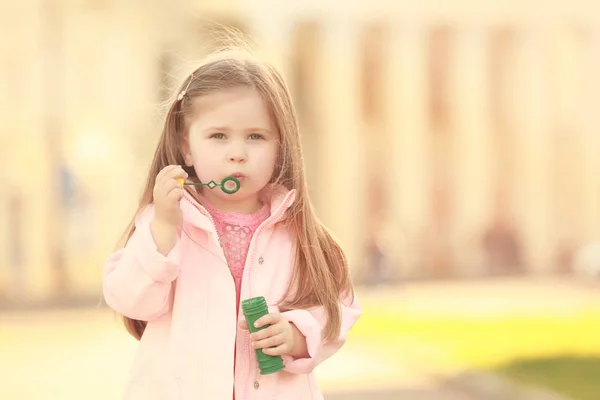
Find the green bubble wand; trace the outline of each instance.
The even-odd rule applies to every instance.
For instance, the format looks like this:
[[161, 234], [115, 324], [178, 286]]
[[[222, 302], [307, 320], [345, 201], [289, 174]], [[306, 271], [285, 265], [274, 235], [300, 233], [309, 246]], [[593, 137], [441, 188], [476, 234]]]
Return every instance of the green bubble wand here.
[[187, 182], [182, 178], [177, 179], [181, 184], [183, 186], [206, 186], [212, 189], [220, 187], [223, 192], [227, 194], [234, 194], [239, 190], [241, 186], [240, 181], [236, 178], [232, 176], [229, 176], [222, 179], [220, 183], [217, 183], [212, 180], [207, 183], [197, 182]]

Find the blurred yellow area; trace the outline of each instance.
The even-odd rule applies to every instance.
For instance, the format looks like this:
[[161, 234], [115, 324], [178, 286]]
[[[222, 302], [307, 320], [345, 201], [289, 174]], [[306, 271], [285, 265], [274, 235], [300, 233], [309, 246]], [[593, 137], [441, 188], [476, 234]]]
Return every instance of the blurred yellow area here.
[[[529, 288], [530, 294], [524, 293], [526, 283], [507, 283], [507, 288], [499, 290], [485, 283], [481, 284], [482, 288], [463, 289], [463, 293], [453, 298], [447, 293], [431, 293], [413, 297], [410, 292], [404, 296], [407, 301], [397, 301], [392, 304], [379, 300], [366, 300], [367, 312], [352, 333], [356, 339], [376, 338], [384, 347], [391, 341], [395, 345], [388, 348], [393, 357], [400, 359], [414, 351], [406, 350], [419, 345], [428, 363], [436, 364], [432, 368], [446, 369], [450, 372], [471, 368], [490, 369], [515, 360], [565, 355], [600, 356], [600, 336], [596, 334], [600, 328], [600, 294], [588, 288], [564, 290], [564, 286], [545, 282], [545, 288]], [[554, 291], [557, 295], [570, 296], [570, 298], [560, 298], [550, 297]], [[572, 296], [575, 291], [582, 291], [586, 295], [576, 297]], [[424, 289], [411, 288], [413, 292]], [[503, 300], [502, 296], [512, 296]]]
[[[393, 337], [397, 340], [396, 344], [401, 344], [404, 339], [409, 347], [413, 338], [435, 348], [445, 356], [432, 358], [443, 364], [437, 366], [451, 369], [478, 368], [492, 368], [517, 359], [565, 355], [593, 355], [600, 356], [600, 339], [596, 333], [600, 327], [600, 305], [588, 310], [582, 310], [574, 315], [564, 315], [485, 317], [465, 318], [441, 316], [420, 317], [415, 315], [395, 315], [392, 321], [387, 316], [367, 315], [353, 334], [362, 337], [377, 337], [381, 339]], [[389, 350], [401, 359], [405, 346], [394, 346]], [[382, 341], [382, 347], [388, 342]]]

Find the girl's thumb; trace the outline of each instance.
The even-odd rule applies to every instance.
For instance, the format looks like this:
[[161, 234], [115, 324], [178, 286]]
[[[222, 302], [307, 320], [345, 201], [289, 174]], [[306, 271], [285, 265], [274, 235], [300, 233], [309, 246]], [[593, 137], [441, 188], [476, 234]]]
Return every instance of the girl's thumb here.
[[248, 328], [247, 322], [244, 320], [240, 321], [239, 324], [240, 328], [245, 329], [247, 330]]

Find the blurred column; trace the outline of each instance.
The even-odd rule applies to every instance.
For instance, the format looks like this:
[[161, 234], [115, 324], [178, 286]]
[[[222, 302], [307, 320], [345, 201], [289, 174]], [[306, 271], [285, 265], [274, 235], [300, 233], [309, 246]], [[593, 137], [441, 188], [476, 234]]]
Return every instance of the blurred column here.
[[140, 154], [155, 143], [156, 135], [160, 130], [160, 123], [154, 115], [158, 113], [156, 84], [159, 77], [159, 52], [162, 48], [160, 34], [163, 24], [148, 17], [158, 12], [156, 4], [143, 8], [139, 0], [102, 5], [95, 8], [75, 7], [68, 9], [64, 32], [67, 74], [64, 78], [66, 98], [64, 150], [67, 166], [66, 175], [72, 182], [71, 200], [65, 210], [63, 225], [65, 232], [66, 262], [69, 275], [71, 296], [101, 298], [99, 280], [103, 261], [113, 251], [120, 236], [133, 215], [151, 153]]
[[552, 178], [554, 203], [552, 209], [557, 242], [561, 249], [569, 250], [590, 240], [594, 234], [594, 227], [598, 225], [598, 210], [600, 200], [597, 196], [598, 168], [598, 143], [597, 106], [592, 104], [596, 103], [598, 85], [596, 75], [598, 46], [594, 42], [594, 33], [581, 26], [556, 27], [551, 36], [551, 58], [548, 64], [554, 73], [551, 81], [554, 92], [552, 96], [552, 129], [551, 136], [554, 141], [554, 174]]
[[319, 156], [324, 166], [320, 172], [318, 186], [317, 210], [321, 219], [339, 240], [347, 253], [350, 265], [354, 267], [362, 261], [364, 242], [364, 230], [365, 178], [362, 140], [367, 140], [361, 127], [359, 56], [358, 25], [350, 21], [338, 19], [326, 21], [322, 29], [323, 35], [315, 55], [316, 70], [318, 85], [322, 90], [319, 96], [312, 99], [317, 103]]
[[[0, 65], [0, 107], [0, 117], [4, 123], [0, 131], [0, 184], [4, 189], [0, 194], [0, 302], [2, 302], [13, 285], [13, 275], [11, 261], [9, 213], [9, 192], [7, 170], [12, 161], [6, 151], [12, 143], [12, 138], [9, 132], [14, 130], [13, 122], [10, 116], [11, 106], [10, 95], [12, 91], [8, 84], [12, 70], [16, 69], [13, 54], [16, 43], [11, 45], [11, 41], [3, 40], [0, 44], [0, 57], [3, 61]], [[8, 15], [12, 5], [5, 2], [0, 4], [0, 37], [10, 37], [11, 33]]]
[[[7, 170], [11, 162], [7, 150], [13, 140], [9, 132], [14, 130], [14, 122], [10, 116], [11, 106], [10, 95], [12, 91], [9, 84], [11, 72], [16, 69], [13, 54], [16, 45], [7, 40], [3, 40], [0, 44], [0, 57], [3, 61], [0, 65], [0, 107], [0, 117], [4, 123], [0, 131], [0, 184], [4, 189], [0, 194], [0, 303], [13, 285], [10, 242], [9, 232], [10, 228], [9, 221], [9, 192]], [[2, 2], [0, 6], [0, 37], [10, 37], [11, 33], [8, 14], [11, 9], [12, 3]]]
[[3, 2], [0, 14], [0, 24], [3, 38], [18, 38], [18, 40], [3, 40], [0, 49], [7, 80], [0, 85], [3, 120], [0, 136], [2, 167], [0, 171], [0, 205], [2, 212], [0, 223], [2, 246], [1, 268], [7, 268], [7, 273], [0, 275], [9, 297], [16, 302], [43, 301], [53, 294], [56, 289], [52, 267], [61, 264], [53, 263], [52, 250], [60, 246], [60, 236], [55, 229], [59, 227], [53, 201], [55, 193], [52, 146], [58, 145], [55, 137], [51, 137], [56, 127], [53, 111], [60, 108], [60, 91], [46, 98], [50, 85], [60, 85], [60, 78], [54, 73], [61, 62], [54, 57], [60, 37], [56, 24], [62, 10], [61, 5], [54, 5], [53, 14], [49, 15], [44, 2], [33, 0], [22, 2]]
[[489, 38], [488, 31], [482, 26], [468, 25], [456, 31], [452, 43], [449, 85], [451, 130], [452, 156], [454, 170], [452, 188], [456, 222], [454, 228], [458, 245], [458, 272], [462, 274], [478, 274], [482, 268], [480, 239], [489, 221], [493, 179], [492, 170], [492, 161], [493, 153], [491, 148], [492, 134], [490, 122], [490, 53]]
[[[405, 25], [393, 24], [389, 30], [387, 40], [387, 62], [385, 66], [385, 99], [384, 104], [388, 138], [388, 152], [382, 156], [387, 157], [389, 167], [381, 172], [386, 175], [388, 184], [385, 189], [389, 206], [386, 216], [394, 222], [394, 227], [404, 232], [409, 239], [415, 239], [421, 234], [427, 223], [430, 209], [430, 197], [431, 177], [430, 164], [431, 152], [430, 133], [428, 124], [427, 45], [425, 26], [413, 21]], [[406, 260], [406, 254], [400, 255]], [[406, 267], [411, 268], [410, 262]]]
[[292, 42], [292, 34], [297, 17], [286, 10], [287, 6], [285, 2], [273, 2], [269, 0], [256, 0], [246, 4], [241, 2], [240, 6], [245, 8], [242, 13], [248, 21], [249, 27], [249, 35], [256, 48], [258, 55], [274, 65], [283, 75], [287, 84], [291, 86], [293, 82], [293, 67], [291, 64], [294, 50], [294, 46]]
[[591, 24], [585, 28], [589, 28], [588, 47], [588, 58], [587, 69], [583, 79], [585, 87], [583, 104], [584, 112], [584, 130], [588, 145], [586, 155], [587, 162], [585, 172], [586, 197], [585, 201], [586, 219], [585, 233], [588, 238], [600, 243], [600, 114], [598, 110], [598, 100], [600, 96], [600, 77], [598, 73], [600, 69], [600, 27]]
[[64, 228], [65, 220], [61, 169], [65, 166], [64, 149], [63, 143], [65, 138], [65, 104], [66, 100], [65, 81], [66, 68], [64, 27], [65, 23], [65, 8], [58, 5], [43, 2], [42, 13], [42, 27], [39, 38], [43, 52], [44, 76], [43, 91], [44, 113], [44, 132], [48, 163], [49, 187], [46, 198], [49, 223], [45, 234], [49, 252], [52, 293], [54, 297], [61, 297], [67, 295], [69, 287], [66, 259], [65, 236], [66, 232]]
[[509, 130], [517, 139], [514, 151], [516, 171], [514, 178], [514, 187], [513, 199], [524, 242], [528, 267], [534, 272], [541, 272], [549, 267], [553, 241], [551, 218], [552, 153], [552, 139], [550, 135], [548, 106], [552, 96], [548, 93], [545, 39], [545, 32], [541, 27], [532, 23], [518, 31], [512, 67], [507, 74], [508, 94], [507, 103]]
[[4, 2], [0, 7], [0, 29], [3, 38], [19, 38], [19, 40], [3, 40], [0, 45], [3, 75], [6, 79], [0, 86], [0, 99], [3, 121], [0, 131], [0, 156], [2, 167], [0, 171], [0, 209], [1, 269], [6, 269], [0, 276], [0, 292], [4, 288], [8, 297], [15, 301], [24, 302], [34, 299], [41, 300], [47, 296], [50, 288], [48, 284], [50, 277], [48, 251], [48, 214], [49, 173], [42, 115], [46, 103], [41, 97], [43, 93], [43, 67], [44, 55], [40, 51], [39, 41], [43, 25], [40, 1], [22, 2]]
[[272, 64], [282, 73], [288, 85], [293, 84], [291, 67], [292, 53], [294, 49], [292, 38], [293, 20], [286, 18], [288, 17], [272, 18], [266, 14], [259, 14], [253, 19], [250, 33], [252, 38], [256, 43], [257, 48], [259, 55]]

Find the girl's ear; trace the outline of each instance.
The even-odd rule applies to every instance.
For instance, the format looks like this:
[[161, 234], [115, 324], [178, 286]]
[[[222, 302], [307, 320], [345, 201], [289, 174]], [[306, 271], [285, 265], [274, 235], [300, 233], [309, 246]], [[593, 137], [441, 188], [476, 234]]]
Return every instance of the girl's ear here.
[[179, 149], [181, 153], [184, 160], [185, 166], [190, 167], [194, 166], [193, 165], [193, 160], [191, 154], [189, 145], [188, 140], [189, 139], [185, 138], [181, 140]]
[[194, 166], [193, 165], [193, 161], [190, 153], [188, 152], [189, 153], [184, 153], [183, 155], [185, 163], [185, 166], [190, 167]]

